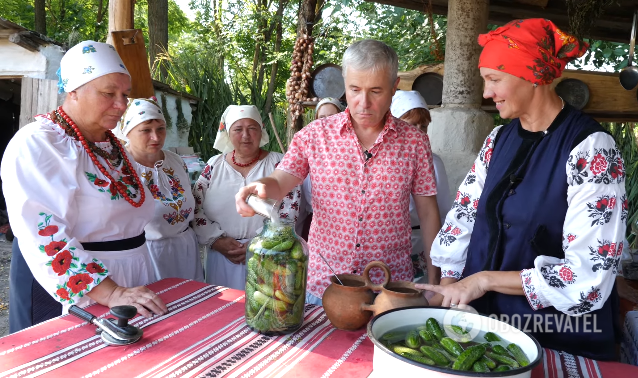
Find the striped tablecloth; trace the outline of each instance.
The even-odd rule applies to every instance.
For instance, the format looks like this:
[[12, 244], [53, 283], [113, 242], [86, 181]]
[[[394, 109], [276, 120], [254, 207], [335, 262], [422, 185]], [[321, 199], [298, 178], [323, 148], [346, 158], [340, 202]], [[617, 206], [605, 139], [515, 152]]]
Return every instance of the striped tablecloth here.
[[[136, 316], [131, 323], [144, 329], [144, 337], [137, 343], [122, 347], [107, 347], [95, 333], [95, 327], [72, 316], [64, 316], [0, 339], [0, 377], [29, 377], [44, 376], [69, 378], [78, 377], [297, 377], [309, 378], [338, 377], [358, 378], [368, 377], [372, 372], [373, 345], [367, 338], [364, 330], [353, 332], [340, 331], [331, 326], [321, 307], [307, 305], [304, 326], [294, 334], [275, 337], [264, 336], [248, 330], [244, 321], [244, 292], [182, 279], [166, 279], [149, 285], [169, 306], [169, 314], [148, 319]], [[638, 377], [638, 368], [618, 363], [603, 363], [546, 350], [543, 364], [534, 369], [532, 378], [589, 377]], [[107, 308], [94, 304], [86, 309], [97, 316], [106, 316]]]

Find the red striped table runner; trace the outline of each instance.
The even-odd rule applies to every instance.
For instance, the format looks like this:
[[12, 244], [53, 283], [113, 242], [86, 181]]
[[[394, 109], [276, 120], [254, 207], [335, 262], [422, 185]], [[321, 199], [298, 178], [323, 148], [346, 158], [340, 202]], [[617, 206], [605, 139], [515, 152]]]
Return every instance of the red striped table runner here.
[[[165, 279], [148, 286], [160, 295], [170, 309], [167, 315], [146, 319], [138, 316], [130, 322], [144, 330], [144, 337], [137, 343], [122, 347], [107, 347], [95, 333], [95, 327], [72, 316], [64, 316], [0, 339], [0, 378], [11, 377], [140, 377], [296, 377], [310, 378], [338, 377], [359, 378], [368, 377], [372, 371], [373, 346], [363, 330], [355, 332], [340, 331], [332, 327], [321, 307], [307, 305], [303, 328], [290, 335], [273, 337], [260, 335], [247, 329], [244, 320], [244, 292], [182, 279]], [[543, 363], [533, 370], [532, 378], [603, 377], [638, 377], [638, 368], [623, 364], [598, 362], [546, 349]], [[86, 309], [97, 316], [105, 316], [109, 309], [94, 304]]]

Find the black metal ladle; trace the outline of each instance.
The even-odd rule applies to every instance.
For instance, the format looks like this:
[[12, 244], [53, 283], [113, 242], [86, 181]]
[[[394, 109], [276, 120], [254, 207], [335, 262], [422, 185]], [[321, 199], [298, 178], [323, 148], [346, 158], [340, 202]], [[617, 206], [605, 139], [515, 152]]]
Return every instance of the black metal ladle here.
[[632, 65], [633, 58], [634, 54], [635, 40], [636, 36], [636, 25], [638, 14], [638, 10], [634, 12], [630, 43], [628, 63], [626, 67], [620, 72], [619, 77], [620, 82], [624, 89], [631, 90], [638, 85], [638, 68]]

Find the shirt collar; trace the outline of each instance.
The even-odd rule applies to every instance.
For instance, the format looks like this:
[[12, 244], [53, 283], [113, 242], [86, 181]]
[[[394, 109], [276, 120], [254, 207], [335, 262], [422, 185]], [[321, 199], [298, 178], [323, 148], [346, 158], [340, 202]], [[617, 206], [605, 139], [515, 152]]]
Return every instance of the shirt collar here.
[[[398, 134], [397, 127], [397, 118], [393, 117], [390, 111], [388, 110], [385, 116], [385, 122], [384, 127], [381, 132], [381, 134], [389, 134], [396, 138]], [[348, 107], [342, 114], [343, 116], [341, 120], [341, 126], [339, 130], [340, 135], [344, 136], [347, 130], [355, 131], [351, 121], [351, 115]]]

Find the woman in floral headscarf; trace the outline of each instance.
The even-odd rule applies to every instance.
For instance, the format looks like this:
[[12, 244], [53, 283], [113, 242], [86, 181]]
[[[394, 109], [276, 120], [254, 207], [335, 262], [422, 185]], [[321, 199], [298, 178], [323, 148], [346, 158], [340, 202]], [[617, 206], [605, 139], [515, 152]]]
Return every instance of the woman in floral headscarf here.
[[184, 162], [180, 156], [163, 148], [166, 137], [166, 122], [162, 111], [155, 98], [148, 99], [141, 98], [130, 100], [126, 111], [115, 130], [116, 135], [127, 142], [126, 149], [131, 154], [140, 173], [142, 183], [148, 188], [154, 199], [155, 213], [152, 221], [145, 226], [147, 243], [157, 280], [175, 277], [200, 281], [204, 280], [199, 250], [196, 236], [189, 224], [193, 217], [195, 202], [190, 189], [190, 178]]
[[[594, 120], [563, 101], [550, 86], [570, 61], [583, 55], [588, 46], [544, 19], [515, 20], [478, 38], [483, 49], [479, 62], [480, 73], [485, 82], [484, 97], [493, 99], [502, 118], [514, 119], [511, 123], [495, 128], [487, 138], [479, 155], [458, 191], [456, 199], [432, 248], [431, 259], [442, 271], [441, 286], [418, 285], [423, 288], [439, 292], [438, 302], [451, 307], [469, 304], [481, 313], [497, 315], [536, 337], [542, 346], [595, 359], [613, 359], [618, 310], [615, 276], [624, 245], [627, 211], [623, 161], [612, 137]], [[595, 322], [596, 326], [583, 327], [583, 319]], [[535, 326], [539, 315], [542, 320], [542, 330]]]
[[[237, 213], [234, 200], [236, 192], [247, 183], [267, 176], [271, 174], [284, 156], [280, 153], [266, 151], [261, 148], [268, 143], [269, 139], [257, 107], [250, 105], [230, 105], [222, 116], [214, 147], [222, 153], [211, 158], [202, 172], [193, 189], [196, 204], [195, 206], [193, 226], [198, 237], [199, 243], [207, 246], [205, 269], [206, 282], [241, 290], [245, 289], [246, 273], [245, 261], [251, 256], [246, 256], [247, 242], [257, 234], [257, 230], [262, 227], [264, 218], [260, 217], [243, 218]], [[299, 209], [300, 189], [295, 187], [284, 199], [279, 212], [281, 218], [297, 219]]]
[[163, 314], [168, 310], [161, 299], [144, 285], [156, 280], [146, 243], [143, 228], [153, 217], [153, 201], [148, 200], [138, 174], [128, 155], [111, 131], [124, 113], [131, 88], [130, 75], [112, 45], [91, 41], [84, 41], [70, 49], [61, 60], [59, 88], [67, 94], [63, 104], [49, 113], [37, 116], [34, 122], [22, 128], [9, 143], [2, 161], [3, 190], [15, 237], [10, 282], [10, 331], [14, 332], [62, 314], [71, 305], [85, 306], [94, 301], [107, 306], [134, 305], [142, 315]]

